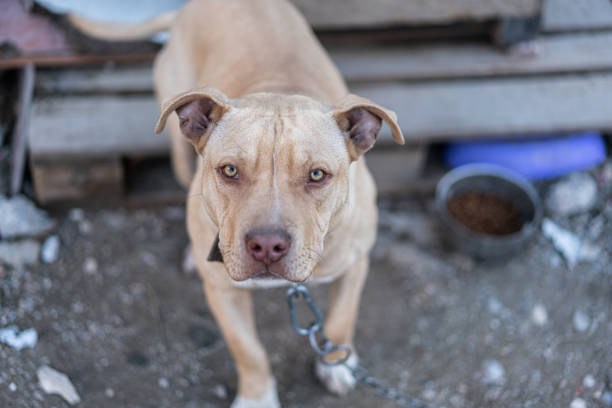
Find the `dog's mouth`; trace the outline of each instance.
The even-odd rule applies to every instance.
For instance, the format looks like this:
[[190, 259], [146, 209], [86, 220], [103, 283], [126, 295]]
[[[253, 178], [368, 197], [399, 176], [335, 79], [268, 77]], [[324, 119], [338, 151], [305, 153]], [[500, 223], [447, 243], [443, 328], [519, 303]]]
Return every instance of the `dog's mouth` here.
[[259, 280], [274, 279], [279, 279], [286, 280], [286, 278], [273, 272], [267, 268], [265, 268], [251, 277], [253, 279]]

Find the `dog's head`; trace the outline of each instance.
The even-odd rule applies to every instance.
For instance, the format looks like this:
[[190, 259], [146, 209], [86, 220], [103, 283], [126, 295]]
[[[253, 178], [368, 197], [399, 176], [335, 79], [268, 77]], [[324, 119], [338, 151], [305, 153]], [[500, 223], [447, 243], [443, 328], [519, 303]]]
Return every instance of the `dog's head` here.
[[296, 95], [256, 94], [231, 100], [214, 88], [203, 88], [179, 95], [164, 103], [156, 132], [162, 131], [168, 116], [176, 110], [182, 132], [195, 147], [203, 164], [202, 185], [194, 187], [203, 193], [203, 208], [219, 229], [219, 245], [228, 274], [235, 282], [253, 278], [278, 277], [296, 282], [304, 281], [308, 278], [322, 255], [325, 237], [336, 218], [341, 216], [349, 197], [349, 174], [352, 163], [375, 144], [383, 120], [389, 124], [395, 141], [402, 144], [403, 138], [394, 113], [356, 95], [349, 95], [336, 106], [329, 106], [308, 97]]

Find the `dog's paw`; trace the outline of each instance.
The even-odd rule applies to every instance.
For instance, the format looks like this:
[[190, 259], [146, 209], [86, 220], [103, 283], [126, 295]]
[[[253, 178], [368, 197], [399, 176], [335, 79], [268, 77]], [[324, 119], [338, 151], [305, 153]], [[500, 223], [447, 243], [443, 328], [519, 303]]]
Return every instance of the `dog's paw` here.
[[[316, 375], [329, 391], [338, 395], [345, 395], [356, 387], [356, 380], [351, 371], [351, 370], [344, 365], [332, 366], [326, 365], [319, 360], [316, 361], [315, 369]], [[353, 352], [346, 363], [349, 367], [354, 368], [357, 366], [359, 360], [357, 354]]]
[[278, 396], [276, 387], [276, 383], [273, 379], [270, 384], [263, 397], [259, 399], [250, 399], [237, 396], [233, 402], [230, 408], [281, 408]]

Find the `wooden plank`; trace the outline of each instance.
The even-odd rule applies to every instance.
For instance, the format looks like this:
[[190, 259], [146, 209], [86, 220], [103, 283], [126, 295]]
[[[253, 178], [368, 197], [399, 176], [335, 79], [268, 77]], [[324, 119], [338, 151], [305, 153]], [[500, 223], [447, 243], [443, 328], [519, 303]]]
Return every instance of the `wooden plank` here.
[[37, 93], [55, 94], [62, 93], [149, 93], [153, 91], [152, 69], [150, 64], [138, 64], [118, 67], [114, 65], [99, 67], [75, 68], [50, 69], [42, 71], [42, 75], [37, 77], [36, 86]]
[[546, 0], [543, 10], [543, 22], [542, 27], [545, 32], [573, 31], [580, 30], [589, 30], [612, 29], [612, 2], [609, 0]]
[[155, 57], [156, 53], [139, 53], [123, 54], [101, 55], [73, 54], [71, 53], [62, 54], [36, 55], [26, 55], [10, 58], [0, 58], [0, 69], [9, 69], [20, 68], [29, 64], [33, 64], [39, 67], [73, 66], [78, 65], [98, 65], [110, 62], [124, 63], [147, 62], [153, 61]]
[[30, 151], [33, 157], [58, 156], [84, 157], [88, 155], [95, 157], [111, 157], [125, 155], [148, 155], [168, 152], [168, 141], [165, 135], [155, 135], [153, 131], [159, 112], [158, 104], [151, 94], [146, 96], [97, 96], [47, 97], [35, 101], [31, 120], [30, 143]]
[[[450, 81], [421, 84], [388, 83], [355, 85], [351, 90], [397, 112], [408, 143], [454, 139], [491, 138], [512, 135], [519, 137], [528, 137], [534, 133], [563, 132], [591, 129], [612, 130], [612, 104], [609, 99], [612, 94], [612, 73], [602, 74], [550, 77], [497, 79], [474, 81]], [[385, 130], [382, 137], [389, 141], [389, 131]]]
[[104, 199], [107, 204], [111, 200], [120, 198], [123, 190], [123, 169], [119, 158], [108, 160], [96, 160], [59, 162], [32, 161], [32, 173], [35, 195], [39, 203], [47, 203], [57, 201], [82, 199], [96, 197]]
[[[544, 36], [535, 41], [539, 50], [537, 56], [529, 57], [506, 53], [485, 44], [464, 43], [450, 44], [434, 44], [410, 46], [364, 47], [335, 47], [330, 49], [330, 55], [348, 82], [365, 82], [401, 80], [413, 81], [458, 78], [474, 78], [495, 76], [549, 74], [612, 70], [612, 32], [578, 34]], [[109, 93], [152, 92], [153, 85], [151, 68], [149, 64], [107, 68], [78, 68], [38, 71], [36, 88], [38, 93]]]
[[513, 17], [537, 15], [540, 11], [541, 5], [541, 0], [429, 0], [425, 1], [417, 0], [344, 0], [340, 1], [320, 0], [292, 0], [295, 5], [301, 10], [310, 24], [317, 28], [338, 28], [391, 25], [411, 25], [436, 24], [470, 20], [480, 20], [504, 17]]
[[[453, 81], [438, 81], [426, 83], [412, 83], [353, 84], [352, 91], [396, 111], [408, 142], [419, 143], [426, 141], [482, 137], [494, 137], [502, 135], [570, 131], [588, 129], [612, 130], [612, 105], [609, 100], [612, 93], [612, 73], [584, 75]], [[31, 151], [33, 156], [71, 155], [76, 157], [110, 155], [143, 155], [166, 152], [169, 145], [165, 137], [153, 135], [152, 126], [157, 116], [157, 104], [152, 96], [125, 97], [98, 96], [91, 97], [48, 98], [35, 104], [31, 128]], [[386, 130], [382, 143], [390, 143]]]
[[536, 42], [539, 51], [536, 56], [528, 57], [504, 53], [497, 49], [483, 44], [433, 44], [408, 47], [404, 46], [359, 48], [336, 48], [330, 50], [330, 54], [344, 76], [349, 81], [429, 80], [433, 79], [460, 78], [508, 75], [522, 75], [560, 73], [612, 69], [612, 32], [550, 36], [539, 38]]

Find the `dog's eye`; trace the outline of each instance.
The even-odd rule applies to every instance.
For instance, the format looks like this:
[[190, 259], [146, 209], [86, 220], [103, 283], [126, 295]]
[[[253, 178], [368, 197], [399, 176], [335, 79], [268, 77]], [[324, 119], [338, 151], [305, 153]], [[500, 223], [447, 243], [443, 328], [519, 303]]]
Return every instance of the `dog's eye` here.
[[323, 170], [319, 169], [315, 169], [310, 172], [310, 181], [315, 182], [320, 182], [324, 179], [326, 174]]
[[238, 178], [238, 171], [236, 167], [232, 165], [227, 165], [223, 166], [222, 171], [223, 175], [229, 178], [233, 178], [234, 179]]

